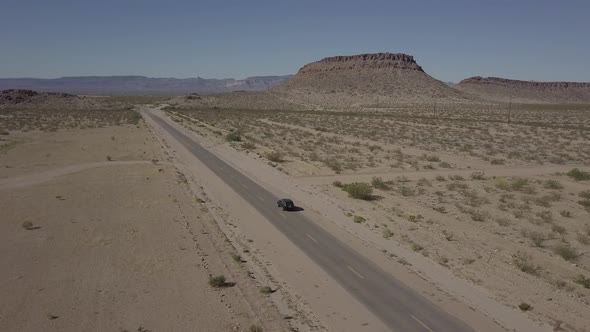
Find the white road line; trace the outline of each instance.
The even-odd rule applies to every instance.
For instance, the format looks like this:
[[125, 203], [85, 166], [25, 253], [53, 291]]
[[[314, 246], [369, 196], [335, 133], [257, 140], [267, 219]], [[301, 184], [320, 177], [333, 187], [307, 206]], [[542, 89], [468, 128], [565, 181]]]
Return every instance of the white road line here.
[[410, 314], [411, 317], [424, 327], [427, 331], [432, 332], [434, 331], [431, 329], [424, 323], [414, 316], [415, 315]]
[[241, 186], [247, 189], [248, 189], [248, 188], [245, 184], [241, 183]]
[[265, 201], [262, 197], [257, 195], [258, 199], [263, 202]]
[[346, 265], [348, 269], [352, 271], [354, 273], [359, 277], [362, 279], [365, 279], [364, 276], [363, 276], [356, 271], [352, 268], [350, 266]]
[[307, 236], [312, 240], [317, 243], [319, 242], [313, 237], [309, 234], [306, 233]]
[[281, 217], [284, 219], [288, 218], [284, 215], [285, 214], [280, 213]]

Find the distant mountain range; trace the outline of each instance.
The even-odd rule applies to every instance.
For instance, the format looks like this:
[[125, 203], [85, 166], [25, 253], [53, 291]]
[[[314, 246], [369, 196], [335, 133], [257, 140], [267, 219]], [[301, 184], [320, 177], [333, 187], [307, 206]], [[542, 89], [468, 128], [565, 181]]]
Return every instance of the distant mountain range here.
[[182, 95], [190, 93], [196, 93], [201, 95], [237, 91], [260, 91], [272, 88], [290, 79], [292, 75], [282, 76], [263, 76], [251, 77], [241, 80], [231, 78], [225, 79], [218, 79], [190, 78], [185, 79], [169, 78], [152, 78], [141, 76], [95, 76], [65, 77], [54, 79], [20, 78], [0, 78], [0, 90], [11, 89], [26, 89], [45, 92], [60, 92], [76, 94], [101, 95]]

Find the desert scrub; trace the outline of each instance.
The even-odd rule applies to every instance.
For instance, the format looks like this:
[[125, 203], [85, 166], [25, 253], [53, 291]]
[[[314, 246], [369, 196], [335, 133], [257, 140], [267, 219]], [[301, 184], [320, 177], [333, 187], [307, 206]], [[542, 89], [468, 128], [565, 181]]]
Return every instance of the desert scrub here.
[[563, 185], [558, 181], [553, 179], [548, 179], [550, 180], [546, 180], [543, 186], [546, 189], [560, 190], [563, 189]]
[[479, 171], [477, 171], [470, 174], [470, 178], [473, 180], [486, 180], [485, 172]]
[[226, 135], [225, 139], [229, 142], [240, 142], [241, 140], [241, 136], [239, 132], [235, 131], [233, 131]]
[[386, 239], [387, 239], [391, 238], [394, 234], [390, 229], [386, 228], [382, 230], [382, 236]]
[[273, 292], [272, 288], [268, 286], [265, 286], [260, 288], [260, 292], [263, 294], [269, 294], [273, 293]]
[[267, 159], [273, 162], [283, 162], [284, 160], [284, 156], [282, 152], [278, 151], [270, 151], [272, 152], [267, 152], [264, 154]]
[[211, 275], [210, 277], [209, 275], [209, 285], [215, 288], [220, 288], [225, 286], [226, 284], [226, 279], [224, 275], [219, 275], [215, 276]]
[[367, 183], [359, 182], [354, 182], [356, 183], [344, 184], [342, 185], [342, 189], [348, 193], [350, 197], [357, 199], [368, 200], [372, 200], [373, 198], [372, 194], [373, 190], [371, 186]]
[[255, 325], [251, 325], [248, 329], [247, 332], [263, 332], [263, 328], [259, 326]]
[[577, 250], [570, 245], [566, 243], [563, 243], [558, 245], [554, 248], [554, 252], [560, 256], [564, 259], [572, 262], [577, 260], [580, 256], [580, 255]]
[[252, 150], [256, 149], [256, 144], [252, 142], [243, 142], [241, 146], [242, 148], [248, 150]]
[[366, 221], [366, 219], [364, 217], [356, 215], [356, 216], [353, 217], [353, 222], [356, 223], [362, 223]]
[[585, 181], [590, 180], [590, 172], [583, 171], [577, 168], [574, 168], [567, 173], [568, 176], [577, 181]]
[[590, 278], [586, 277], [583, 275], [578, 275], [580, 276], [576, 277], [574, 281], [579, 284], [581, 285], [585, 288], [590, 289]]
[[532, 262], [532, 256], [529, 254], [519, 251], [512, 257], [514, 265], [522, 271], [529, 274], [534, 275], [538, 275], [542, 269], [539, 265], [537, 265]]
[[374, 188], [384, 190], [390, 190], [391, 188], [388, 184], [379, 177], [373, 177], [371, 183]]
[[342, 165], [336, 158], [332, 157], [333, 158], [328, 158], [323, 160], [322, 162], [328, 167], [333, 170], [336, 174], [340, 174], [341, 173], [343, 169]]

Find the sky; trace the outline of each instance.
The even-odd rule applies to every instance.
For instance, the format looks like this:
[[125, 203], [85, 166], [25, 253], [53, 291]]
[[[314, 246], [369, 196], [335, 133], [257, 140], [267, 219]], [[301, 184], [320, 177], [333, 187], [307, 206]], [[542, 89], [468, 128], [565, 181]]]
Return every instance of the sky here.
[[239, 0], [194, 1], [112, 0], [91, 1], [81, 0], [0, 0], [0, 78], [27, 77], [54, 78], [66, 76], [141, 75], [152, 77], [244, 78], [249, 76], [293, 74], [304, 65], [328, 56], [383, 52], [412, 54], [428, 74], [440, 80], [456, 82], [471, 76], [490, 76], [539, 81], [590, 81], [590, 1], [501, 0], [489, 1], [379, 1], [277, 0], [271, 1]]

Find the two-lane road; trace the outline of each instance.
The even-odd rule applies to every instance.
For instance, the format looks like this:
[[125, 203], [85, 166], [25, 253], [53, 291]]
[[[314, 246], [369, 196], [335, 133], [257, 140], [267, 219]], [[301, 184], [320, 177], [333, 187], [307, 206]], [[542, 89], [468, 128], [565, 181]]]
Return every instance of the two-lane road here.
[[474, 331], [468, 325], [445, 312], [417, 292], [409, 288], [390, 274], [358, 253], [310, 220], [303, 214], [295, 212], [284, 212], [276, 206], [277, 197], [204, 148], [192, 138], [186, 135], [155, 114], [146, 112], [149, 117], [210, 169], [245, 200], [255, 208], [303, 252], [308, 256], [344, 288], [362, 303], [392, 330], [405, 332], [416, 331], [449, 331], [453, 332]]

